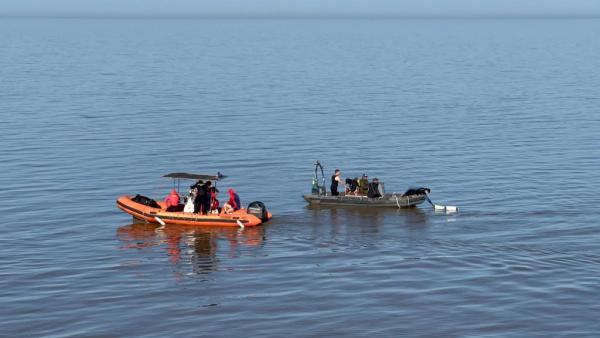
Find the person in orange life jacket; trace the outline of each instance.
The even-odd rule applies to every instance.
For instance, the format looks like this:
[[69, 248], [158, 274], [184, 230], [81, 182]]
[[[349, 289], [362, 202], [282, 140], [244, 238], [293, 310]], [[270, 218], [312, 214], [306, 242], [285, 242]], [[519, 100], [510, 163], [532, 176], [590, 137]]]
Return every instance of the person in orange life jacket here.
[[234, 211], [238, 210], [241, 208], [241, 204], [240, 199], [238, 195], [234, 190], [230, 188], [229, 190], [228, 188], [229, 198], [228, 202], [224, 205], [223, 209], [226, 213], [230, 213]]
[[174, 188], [166, 198], [165, 201], [166, 207], [166, 211], [178, 211], [179, 206], [180, 198], [176, 190]]

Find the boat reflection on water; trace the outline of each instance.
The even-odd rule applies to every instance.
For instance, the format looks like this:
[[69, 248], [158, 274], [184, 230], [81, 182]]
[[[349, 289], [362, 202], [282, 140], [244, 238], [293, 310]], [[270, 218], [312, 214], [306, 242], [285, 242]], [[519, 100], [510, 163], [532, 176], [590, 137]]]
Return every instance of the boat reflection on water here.
[[420, 231], [426, 228], [430, 223], [430, 213], [420, 208], [387, 209], [383, 208], [360, 208], [349, 206], [315, 206], [307, 205], [306, 209], [310, 211], [312, 219], [308, 222], [316, 226], [320, 224], [331, 224], [334, 230], [339, 230], [343, 228], [353, 227], [363, 232], [379, 233], [385, 227], [401, 227], [409, 230]]
[[405, 217], [407, 221], [412, 224], [418, 224], [422, 225], [426, 223], [428, 218], [428, 213], [420, 208], [403, 208], [399, 209], [385, 208], [370, 208], [350, 206], [330, 206], [324, 205], [316, 206], [308, 205], [304, 207], [311, 211], [314, 217], [322, 216], [324, 214], [329, 215], [334, 221], [339, 218], [361, 220], [368, 220], [372, 223], [377, 223], [383, 220], [384, 218], [398, 216]]
[[248, 227], [242, 230], [238, 228], [224, 227], [209, 227], [170, 225], [161, 228], [158, 224], [134, 223], [117, 228], [117, 237], [123, 243], [121, 248], [130, 249], [142, 249], [152, 247], [164, 247], [171, 263], [175, 266], [191, 265], [192, 273], [197, 274], [210, 273], [218, 268], [219, 257], [235, 258], [241, 255], [250, 248], [262, 246], [265, 236], [264, 227]]

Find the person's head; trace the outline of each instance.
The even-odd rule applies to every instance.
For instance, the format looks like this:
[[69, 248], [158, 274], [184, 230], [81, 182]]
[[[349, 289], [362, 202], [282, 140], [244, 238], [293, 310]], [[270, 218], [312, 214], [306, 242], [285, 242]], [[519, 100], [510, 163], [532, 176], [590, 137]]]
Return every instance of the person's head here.
[[336, 176], [340, 176], [341, 174], [341, 173], [340, 169], [335, 169], [334, 174]]
[[231, 188], [229, 188], [228, 191], [229, 195], [232, 196], [235, 194], [235, 190]]
[[212, 182], [211, 181], [207, 181], [204, 185], [206, 188], [210, 188], [212, 186]]
[[379, 181], [378, 178], [373, 178], [373, 183], [377, 183], [378, 185]]
[[203, 181], [201, 180], [196, 180], [198, 181], [194, 184], [190, 186], [190, 189], [195, 189], [193, 188], [199, 187], [203, 185]]

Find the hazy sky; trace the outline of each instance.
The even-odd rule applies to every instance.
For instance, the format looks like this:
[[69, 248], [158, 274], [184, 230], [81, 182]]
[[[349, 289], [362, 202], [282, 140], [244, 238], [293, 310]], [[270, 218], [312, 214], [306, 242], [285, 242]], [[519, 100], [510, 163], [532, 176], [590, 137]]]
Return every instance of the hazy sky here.
[[203, 16], [302, 16], [310, 15], [327, 16], [405, 16], [409, 17], [430, 16], [584, 16], [600, 16], [600, 0], [0, 0], [0, 15], [105, 15], [176, 16], [180, 15]]

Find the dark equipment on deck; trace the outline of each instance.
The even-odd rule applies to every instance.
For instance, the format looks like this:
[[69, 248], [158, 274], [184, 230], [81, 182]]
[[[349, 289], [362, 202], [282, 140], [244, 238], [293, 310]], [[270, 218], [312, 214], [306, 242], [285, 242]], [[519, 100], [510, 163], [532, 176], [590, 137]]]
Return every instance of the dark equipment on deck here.
[[136, 196], [132, 198], [132, 201], [141, 204], [154, 208], [160, 208], [160, 207], [155, 200], [145, 196], [137, 194]]

